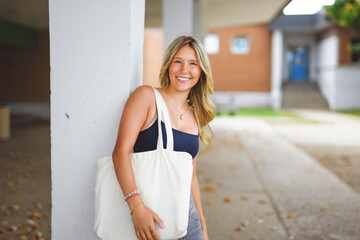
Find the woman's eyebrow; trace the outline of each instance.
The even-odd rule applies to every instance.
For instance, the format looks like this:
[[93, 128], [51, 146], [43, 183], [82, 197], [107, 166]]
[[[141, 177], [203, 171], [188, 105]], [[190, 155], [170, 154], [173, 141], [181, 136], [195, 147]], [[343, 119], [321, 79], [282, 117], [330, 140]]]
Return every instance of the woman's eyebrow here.
[[[179, 57], [174, 57], [174, 59], [178, 59], [183, 60], [183, 58]], [[195, 59], [191, 59], [188, 61], [199, 62]]]

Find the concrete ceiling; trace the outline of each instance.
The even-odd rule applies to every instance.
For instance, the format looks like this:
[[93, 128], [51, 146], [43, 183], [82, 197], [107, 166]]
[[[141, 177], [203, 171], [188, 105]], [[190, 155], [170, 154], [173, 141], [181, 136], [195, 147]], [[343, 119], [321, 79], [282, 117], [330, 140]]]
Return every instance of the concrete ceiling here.
[[220, 28], [224, 28], [245, 25], [266, 24], [273, 20], [291, 0], [220, 0], [205, 0], [203, 5], [204, 13], [204, 26], [207, 30]]
[[[212, 29], [253, 24], [265, 24], [271, 21], [291, 0], [211, 0], [196, 0], [202, 2], [203, 16], [203, 27], [205, 31]], [[48, 0], [0, 0], [0, 17], [10, 21], [19, 23], [38, 29], [48, 29], [49, 25], [48, 4]], [[162, 23], [162, 0], [146, 0], [145, 23], [146, 27], [161, 27]]]

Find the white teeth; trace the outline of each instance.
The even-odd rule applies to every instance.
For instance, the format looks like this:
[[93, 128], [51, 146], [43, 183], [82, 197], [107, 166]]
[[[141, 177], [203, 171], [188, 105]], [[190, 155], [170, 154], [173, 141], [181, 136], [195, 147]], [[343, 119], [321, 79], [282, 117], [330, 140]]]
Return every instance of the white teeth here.
[[190, 80], [190, 78], [188, 78], [176, 77], [180, 80], [185, 81]]

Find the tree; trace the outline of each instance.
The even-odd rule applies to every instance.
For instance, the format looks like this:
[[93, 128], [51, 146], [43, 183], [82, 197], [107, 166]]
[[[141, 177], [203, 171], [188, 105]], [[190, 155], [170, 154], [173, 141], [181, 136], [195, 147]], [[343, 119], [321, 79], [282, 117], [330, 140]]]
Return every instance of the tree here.
[[328, 16], [338, 25], [341, 27], [353, 30], [359, 30], [360, 28], [360, 0], [336, 0], [334, 4], [330, 6], [325, 7], [327, 15]]

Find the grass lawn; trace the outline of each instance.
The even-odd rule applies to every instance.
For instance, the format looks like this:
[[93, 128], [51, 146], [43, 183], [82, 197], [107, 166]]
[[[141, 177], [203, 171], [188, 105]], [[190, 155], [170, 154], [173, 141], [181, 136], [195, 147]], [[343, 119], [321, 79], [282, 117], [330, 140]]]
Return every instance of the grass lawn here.
[[227, 111], [222, 111], [219, 115], [219, 113], [215, 114], [218, 116], [230, 116], [251, 117], [258, 117], [263, 119], [270, 124], [318, 124], [319, 122], [301, 117], [294, 113], [290, 111], [282, 110], [264, 109], [258, 108], [254, 108], [252, 109], [239, 109], [232, 113], [233, 112]]
[[240, 109], [236, 111], [234, 115], [237, 116], [250, 116], [269, 117], [296, 117], [297, 115], [289, 111], [280, 110], [266, 109], [260, 109], [254, 108], [256, 109]]
[[348, 110], [336, 111], [340, 113], [348, 114], [360, 117], [360, 109], [356, 109], [352, 110]]

